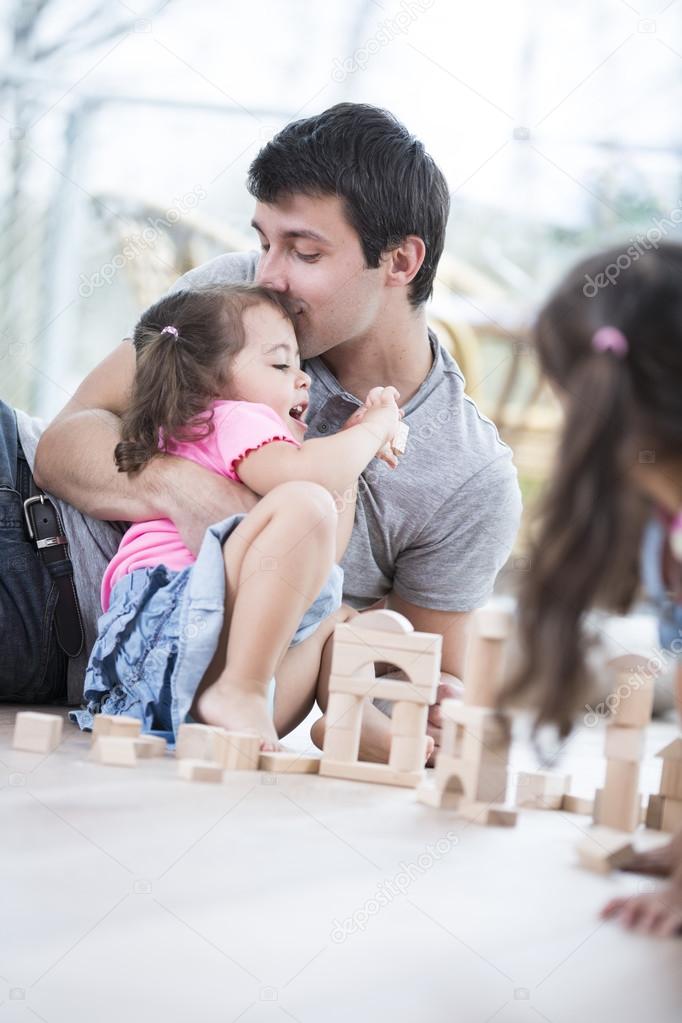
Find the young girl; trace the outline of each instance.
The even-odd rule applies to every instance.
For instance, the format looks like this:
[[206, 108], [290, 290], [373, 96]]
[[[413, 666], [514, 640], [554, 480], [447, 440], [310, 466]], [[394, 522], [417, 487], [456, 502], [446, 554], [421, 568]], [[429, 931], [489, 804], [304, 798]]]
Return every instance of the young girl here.
[[[332, 634], [336, 623], [354, 616], [352, 609], [341, 606], [342, 573], [338, 565], [352, 531], [358, 475], [378, 453], [394, 469], [398, 460], [390, 447], [401, 417], [394, 388], [374, 388], [362, 409], [333, 437], [304, 441], [310, 379], [301, 369], [292, 319], [275, 293], [250, 285], [176, 293], [154, 304], [135, 328], [136, 377], [115, 458], [120, 471], [136, 473], [161, 451], [193, 460], [247, 486], [263, 498], [248, 515], [232, 515], [208, 530], [196, 560], [169, 519], [136, 523], [127, 532], [102, 581], [103, 614], [85, 678], [85, 708], [71, 715], [83, 728], [92, 727], [93, 713], [130, 714], [141, 718], [144, 731], [164, 731], [171, 742], [189, 713], [195, 721], [259, 734], [268, 749], [309, 714], [316, 697], [324, 710]], [[389, 721], [368, 702], [364, 732], [365, 755], [383, 758], [388, 753]], [[269, 682], [276, 676], [274, 719], [268, 699]]]
[[[663, 646], [682, 636], [682, 292], [682, 245], [664, 244], [621, 269], [621, 250], [605, 251], [579, 264], [560, 285], [541, 311], [534, 334], [541, 366], [563, 404], [565, 422], [554, 474], [548, 489], [526, 584], [519, 600], [522, 662], [508, 695], [529, 691], [539, 698], [538, 724], [556, 724], [562, 736], [570, 731], [573, 715], [588, 696], [582, 623], [585, 611], [598, 604], [622, 611], [630, 606], [641, 575], [658, 602]], [[626, 925], [668, 935], [682, 927], [682, 838], [678, 837], [661, 855], [635, 858], [629, 869], [651, 868], [674, 872], [674, 884], [668, 891], [611, 901], [603, 914], [619, 916]], [[619, 267], [619, 275], [611, 284], [605, 275], [606, 267]]]

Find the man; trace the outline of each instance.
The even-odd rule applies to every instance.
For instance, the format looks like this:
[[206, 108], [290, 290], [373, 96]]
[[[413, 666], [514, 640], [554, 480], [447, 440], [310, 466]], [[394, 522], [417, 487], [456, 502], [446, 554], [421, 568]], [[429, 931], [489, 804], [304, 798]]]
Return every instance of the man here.
[[[321, 114], [286, 126], [259, 154], [250, 168], [248, 186], [257, 201], [253, 221], [261, 253], [223, 255], [183, 276], [175, 289], [253, 279], [278, 291], [296, 317], [301, 356], [312, 379], [308, 438], [338, 431], [376, 384], [396, 386], [410, 433], [406, 453], [394, 473], [375, 459], [361, 479], [354, 532], [342, 565], [345, 572], [344, 600], [359, 608], [381, 601], [409, 618], [417, 630], [443, 634], [442, 698], [462, 674], [469, 614], [489, 598], [497, 572], [507, 559], [519, 523], [520, 498], [510, 451], [467, 396], [459, 369], [427, 327], [425, 310], [444, 243], [449, 201], [445, 179], [421, 144], [389, 113], [364, 104], [340, 104]], [[116, 473], [112, 456], [134, 369], [134, 352], [126, 340], [91, 373], [40, 439], [33, 472], [39, 485], [93, 518], [131, 521], [167, 516], [175, 522], [188, 546], [197, 551], [206, 527], [233, 511], [249, 510], [256, 498], [244, 488], [203, 470], [194, 463], [164, 456], [154, 460], [136, 480]], [[94, 617], [93, 594], [78, 589], [86, 621]], [[440, 715], [435, 707], [430, 719], [437, 736]], [[69, 537], [74, 552], [79, 538]]]

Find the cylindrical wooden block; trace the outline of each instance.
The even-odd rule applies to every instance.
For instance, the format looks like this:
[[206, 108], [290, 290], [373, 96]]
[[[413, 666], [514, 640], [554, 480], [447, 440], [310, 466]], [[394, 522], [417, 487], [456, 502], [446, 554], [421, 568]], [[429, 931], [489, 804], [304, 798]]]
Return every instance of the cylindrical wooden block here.
[[426, 754], [426, 737], [425, 733], [415, 737], [396, 735], [392, 738], [389, 760], [389, 767], [395, 770], [412, 772], [422, 770], [425, 764]]
[[396, 702], [393, 707], [392, 720], [392, 735], [397, 736], [418, 736], [426, 732], [428, 713], [428, 706], [424, 704], [401, 702]]

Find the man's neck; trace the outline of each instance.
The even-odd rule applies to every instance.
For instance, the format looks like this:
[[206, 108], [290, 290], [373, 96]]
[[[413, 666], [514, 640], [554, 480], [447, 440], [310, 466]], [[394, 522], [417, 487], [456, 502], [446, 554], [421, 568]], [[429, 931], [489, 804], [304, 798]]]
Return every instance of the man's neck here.
[[359, 338], [341, 343], [321, 356], [323, 362], [335, 376], [344, 390], [363, 400], [370, 389], [376, 385], [393, 386], [400, 392], [400, 406], [405, 405], [417, 392], [431, 369], [433, 359], [429, 338], [425, 311], [423, 307], [394, 317], [392, 322], [383, 317], [381, 325]]

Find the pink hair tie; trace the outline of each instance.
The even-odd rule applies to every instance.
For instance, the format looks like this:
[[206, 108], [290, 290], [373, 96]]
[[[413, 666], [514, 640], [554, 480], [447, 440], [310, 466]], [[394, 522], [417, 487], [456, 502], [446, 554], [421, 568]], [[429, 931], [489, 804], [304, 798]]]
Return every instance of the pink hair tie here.
[[603, 326], [596, 331], [592, 338], [592, 346], [595, 351], [601, 353], [609, 351], [613, 352], [617, 357], [624, 358], [628, 351], [629, 345], [626, 337], [619, 329], [612, 326]]
[[162, 329], [161, 334], [169, 333], [173, 335], [177, 340], [178, 336], [178, 332], [177, 328], [171, 325], [167, 325]]

